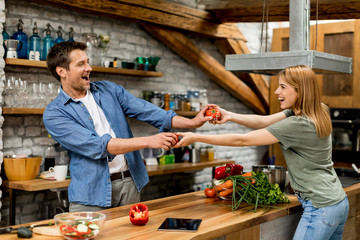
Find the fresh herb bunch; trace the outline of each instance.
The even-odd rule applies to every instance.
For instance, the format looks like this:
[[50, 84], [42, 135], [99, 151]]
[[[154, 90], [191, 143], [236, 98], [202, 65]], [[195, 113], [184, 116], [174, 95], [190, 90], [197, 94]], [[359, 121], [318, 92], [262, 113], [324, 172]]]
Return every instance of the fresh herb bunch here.
[[268, 179], [266, 175], [262, 172], [252, 172], [246, 176], [242, 175], [238, 175], [230, 176], [224, 179], [224, 181], [231, 179], [233, 182], [232, 209], [233, 212], [238, 209], [243, 201], [255, 205], [255, 212], [258, 206], [264, 206], [268, 207], [271, 205], [279, 203], [289, 203], [290, 201], [285, 193], [282, 192], [278, 184], [271, 184]]

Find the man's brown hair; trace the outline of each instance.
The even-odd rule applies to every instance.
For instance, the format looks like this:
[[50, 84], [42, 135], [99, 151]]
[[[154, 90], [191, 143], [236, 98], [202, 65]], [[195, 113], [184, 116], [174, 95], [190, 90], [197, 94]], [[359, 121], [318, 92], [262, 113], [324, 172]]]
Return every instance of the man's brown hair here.
[[70, 59], [69, 56], [71, 52], [78, 49], [81, 50], [85, 51], [87, 47], [85, 43], [77, 42], [62, 42], [54, 45], [50, 50], [47, 56], [47, 67], [51, 74], [59, 81], [60, 81], [60, 77], [57, 73], [55, 68], [59, 66], [64, 68], [67, 70], [69, 70]]

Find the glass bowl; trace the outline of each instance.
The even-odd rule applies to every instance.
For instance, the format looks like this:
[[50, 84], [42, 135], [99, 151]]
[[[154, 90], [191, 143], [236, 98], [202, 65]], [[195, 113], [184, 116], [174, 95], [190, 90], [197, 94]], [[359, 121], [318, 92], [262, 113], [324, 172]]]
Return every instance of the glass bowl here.
[[60, 231], [61, 235], [67, 239], [71, 240], [78, 239], [92, 239], [96, 237], [99, 233], [105, 222], [106, 216], [105, 214], [97, 212], [64, 212], [66, 213], [61, 213], [54, 216], [55, 223], [57, 227]]
[[220, 185], [224, 183], [224, 181], [220, 180], [213, 179], [213, 187], [215, 190], [217, 197], [224, 200], [232, 200], [232, 187], [230, 188], [226, 188]]

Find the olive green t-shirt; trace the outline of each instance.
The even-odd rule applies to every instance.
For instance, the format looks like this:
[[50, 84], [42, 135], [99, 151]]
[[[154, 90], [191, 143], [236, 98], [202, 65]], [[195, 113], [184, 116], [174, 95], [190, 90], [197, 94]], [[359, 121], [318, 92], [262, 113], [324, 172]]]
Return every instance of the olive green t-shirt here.
[[294, 190], [299, 191], [302, 198], [306, 200], [311, 200], [314, 207], [326, 207], [337, 203], [344, 199], [345, 194], [340, 181], [333, 167], [332, 156], [332, 144], [331, 136], [324, 138], [317, 137], [315, 126], [308, 118], [304, 117], [295, 116], [291, 110], [285, 110], [284, 112], [287, 118], [265, 128], [275, 137], [279, 140], [282, 152], [286, 161], [291, 186]]

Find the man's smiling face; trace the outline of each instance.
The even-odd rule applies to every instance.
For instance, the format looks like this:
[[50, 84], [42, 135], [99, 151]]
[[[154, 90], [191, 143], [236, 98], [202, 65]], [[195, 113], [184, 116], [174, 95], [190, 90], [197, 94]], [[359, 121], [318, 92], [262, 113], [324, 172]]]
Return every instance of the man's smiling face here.
[[65, 74], [61, 82], [63, 90], [71, 97], [76, 99], [84, 97], [86, 95], [86, 91], [90, 89], [90, 73], [92, 69], [88, 63], [89, 60], [85, 51], [76, 49], [69, 54], [70, 62], [68, 70], [63, 69]]

